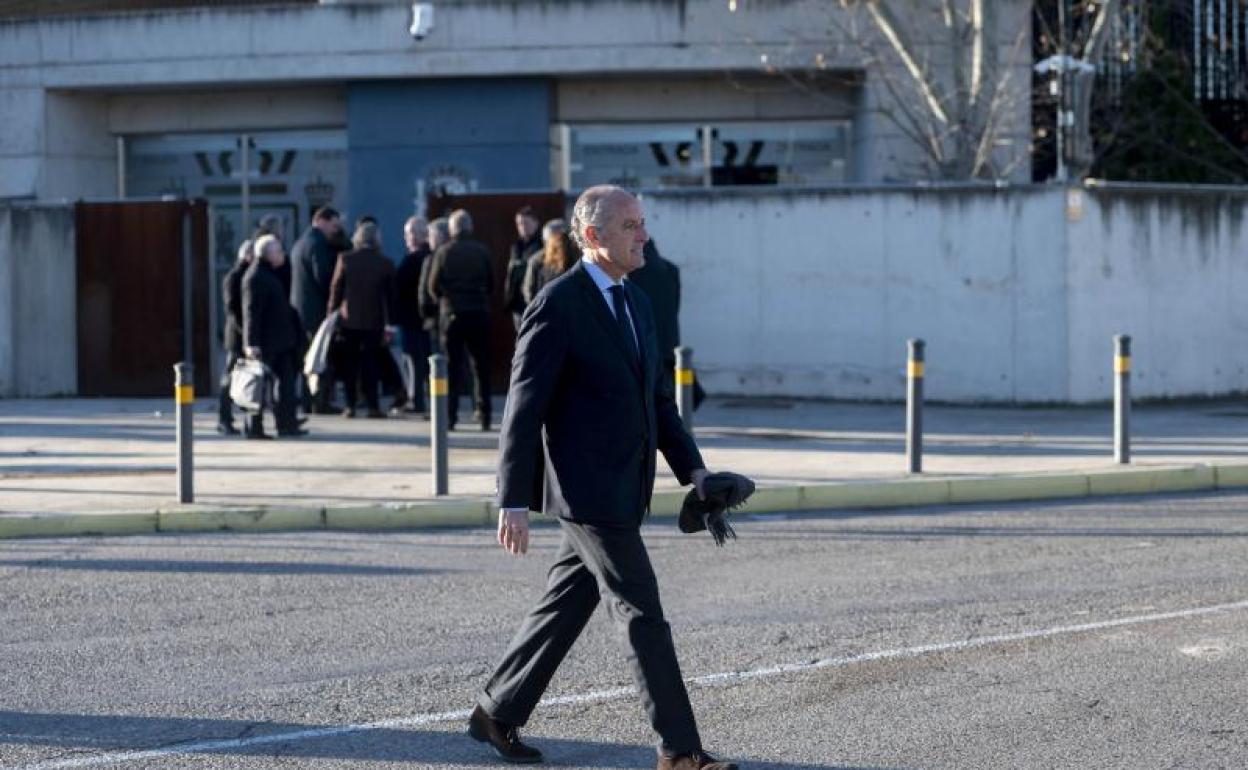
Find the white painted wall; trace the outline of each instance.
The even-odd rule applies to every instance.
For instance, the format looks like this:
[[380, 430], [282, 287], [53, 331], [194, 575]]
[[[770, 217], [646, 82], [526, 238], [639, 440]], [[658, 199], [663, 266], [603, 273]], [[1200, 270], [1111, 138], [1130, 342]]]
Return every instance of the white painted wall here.
[[73, 208], [66, 206], [0, 206], [0, 397], [75, 394], [77, 387], [76, 266]]
[[644, 201], [650, 229], [663, 254], [681, 266], [684, 291], [681, 334], [694, 349], [700, 374], [711, 393], [866, 399], [903, 398], [906, 338], [921, 337], [928, 341], [928, 396], [937, 400], [969, 402], [1085, 402], [1111, 397], [1111, 336], [1119, 332], [1133, 334], [1136, 344], [1134, 393], [1142, 397], [1210, 395], [1248, 390], [1248, 311], [1239, 299], [1247, 285], [1248, 234], [1242, 225], [1245, 196], [1160, 189], [1148, 194], [1108, 190], [1086, 192], [1082, 220], [1067, 221], [1064, 191], [1050, 188], [960, 189], [706, 193], [647, 193]]
[[1248, 228], [1244, 220], [1248, 197], [1238, 194], [1155, 188], [1135, 191], [1109, 190], [1088, 195], [1085, 217], [1070, 224], [1068, 270], [1071, 364], [1070, 398], [1079, 402], [1098, 398], [1112, 386], [1110, 335], [1121, 332], [1133, 336], [1133, 389], [1148, 396], [1200, 396], [1248, 391], [1248, 303]]

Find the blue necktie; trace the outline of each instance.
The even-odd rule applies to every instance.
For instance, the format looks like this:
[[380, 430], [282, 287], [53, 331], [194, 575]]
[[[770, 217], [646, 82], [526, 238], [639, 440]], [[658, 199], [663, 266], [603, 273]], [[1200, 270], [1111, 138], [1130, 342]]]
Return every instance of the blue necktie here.
[[620, 331], [626, 341], [626, 346], [633, 356], [634, 362], [640, 362], [640, 357], [637, 345], [637, 338], [630, 324], [624, 287], [620, 285], [613, 285], [609, 290], [611, 294], [616, 321]]

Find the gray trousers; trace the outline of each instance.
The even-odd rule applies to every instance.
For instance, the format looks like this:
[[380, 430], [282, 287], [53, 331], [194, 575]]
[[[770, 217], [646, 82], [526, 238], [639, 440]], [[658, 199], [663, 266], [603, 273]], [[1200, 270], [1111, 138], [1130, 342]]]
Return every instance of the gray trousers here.
[[691, 706], [678, 663], [669, 626], [663, 615], [656, 580], [639, 528], [612, 529], [561, 521], [563, 537], [554, 565], [550, 568], [546, 593], [527, 616], [480, 697], [479, 704], [494, 719], [516, 727], [526, 723], [563, 658], [579, 636], [602, 597], [627, 649], [628, 659], [650, 722], [661, 740], [659, 749], [670, 755], [702, 750]]

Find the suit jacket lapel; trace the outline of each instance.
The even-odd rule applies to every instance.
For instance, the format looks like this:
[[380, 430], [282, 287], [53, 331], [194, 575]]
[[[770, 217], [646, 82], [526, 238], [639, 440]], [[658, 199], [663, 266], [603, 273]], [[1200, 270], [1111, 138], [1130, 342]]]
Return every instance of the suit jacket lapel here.
[[[587, 303], [590, 307], [590, 313], [599, 321], [607, 335], [613, 340], [619, 350], [620, 354], [633, 370], [635, 375], [639, 376], [643, 375], [631, 350], [621, 335], [620, 329], [612, 312], [607, 306], [606, 302], [594, 281], [585, 270], [582, 264], [578, 263], [573, 269], [579, 273], [576, 277], [583, 292]], [[640, 341], [644, 345], [644, 336]]]

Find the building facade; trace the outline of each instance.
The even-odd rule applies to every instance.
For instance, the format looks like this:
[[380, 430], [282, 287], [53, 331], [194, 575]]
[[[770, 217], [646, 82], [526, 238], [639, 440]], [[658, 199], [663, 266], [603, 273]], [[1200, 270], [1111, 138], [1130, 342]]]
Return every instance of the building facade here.
[[[832, 3], [795, 0], [457, 0], [427, 3], [385, 2], [164, 3], [146, 0], [129, 11], [122, 2], [79, 2], [71, 16], [40, 13], [38, 4], [15, 2], [7, 19], [0, 12], [0, 199], [36, 200], [193, 196], [211, 201], [217, 264], [228, 266], [233, 246], [260, 215], [274, 212], [288, 221], [288, 232], [303, 228], [315, 206], [330, 202], [353, 217], [369, 212], [382, 220], [387, 242], [397, 251], [401, 222], [434, 191], [574, 190], [609, 181], [640, 189], [737, 185], [819, 186], [913, 180], [918, 149], [886, 120], [888, 91], [863, 57], [843, 44]], [[1029, 17], [1026, 2], [1007, 2], [1012, 11], [994, 16], [994, 44], [1005, 50]], [[1024, 98], [1012, 116], [1024, 162], [1030, 108]], [[1025, 74], [1030, 62], [1001, 59]], [[1013, 173], [1026, 180], [1030, 167], [1021, 161]]]

